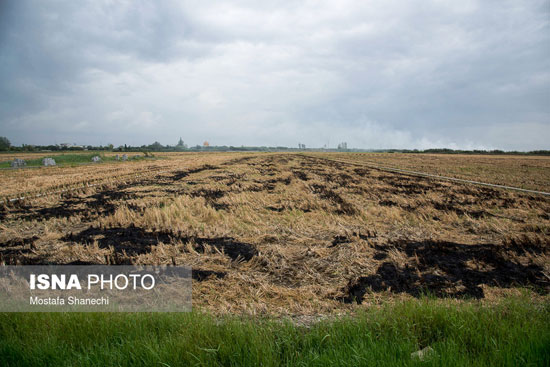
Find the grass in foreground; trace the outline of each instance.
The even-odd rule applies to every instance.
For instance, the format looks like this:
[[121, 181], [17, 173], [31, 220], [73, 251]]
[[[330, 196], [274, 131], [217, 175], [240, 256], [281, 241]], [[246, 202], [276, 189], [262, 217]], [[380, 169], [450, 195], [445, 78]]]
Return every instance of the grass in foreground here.
[[[157, 366], [233, 366], [253, 365], [276, 366], [374, 365], [381, 366], [410, 365], [515, 366], [522, 365], [541, 366], [550, 364], [550, 304], [532, 304], [527, 298], [506, 300], [494, 306], [482, 306], [478, 303], [445, 303], [431, 299], [415, 300], [371, 309], [356, 316], [319, 322], [308, 328], [288, 322], [233, 317], [218, 319], [212, 316], [195, 313], [187, 314], [0, 314], [0, 359], [4, 366], [134, 366], [138, 365]], [[410, 353], [430, 345], [437, 353], [425, 361], [411, 359]]]

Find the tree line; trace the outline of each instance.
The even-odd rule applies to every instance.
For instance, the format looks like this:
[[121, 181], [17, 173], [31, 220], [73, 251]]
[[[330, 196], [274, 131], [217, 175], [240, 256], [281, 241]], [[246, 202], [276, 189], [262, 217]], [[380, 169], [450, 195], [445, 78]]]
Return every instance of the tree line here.
[[299, 148], [295, 148], [283, 146], [229, 146], [225, 145], [219, 146], [213, 146], [206, 143], [202, 145], [188, 146], [180, 139], [176, 145], [164, 145], [156, 141], [150, 145], [133, 146], [125, 144], [116, 147], [112, 144], [95, 146], [91, 145], [84, 146], [52, 145], [33, 145], [23, 144], [19, 146], [12, 145], [7, 137], [0, 137], [0, 151], [27, 152], [54, 151], [81, 151], [85, 150], [123, 152], [142, 152], [146, 151], [153, 152], [201, 151], [297, 151], [301, 150], [339, 152], [337, 151], [356, 152], [375, 152], [398, 153], [412, 153], [451, 154], [476, 154], [497, 155], [501, 154], [524, 155], [550, 155], [550, 150], [535, 150], [526, 152], [522, 151], [486, 150], [458, 150], [445, 148], [420, 150], [416, 149], [379, 149], [375, 150], [369, 149], [348, 149], [346, 145], [339, 145], [338, 149], [314, 148], [310, 148], [306, 149], [304, 144], [299, 144]]

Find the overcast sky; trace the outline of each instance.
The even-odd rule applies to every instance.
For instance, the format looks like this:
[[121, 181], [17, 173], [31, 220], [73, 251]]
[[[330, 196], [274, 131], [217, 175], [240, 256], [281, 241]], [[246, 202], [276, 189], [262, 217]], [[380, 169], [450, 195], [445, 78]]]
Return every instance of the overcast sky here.
[[374, 148], [431, 148], [435, 147], [521, 150], [550, 149], [550, 1], [489, 1], [449, 0], [423, 1], [226, 1], [215, 4], [209, 1], [40, 1], [0, 0], [0, 136], [7, 136], [15, 145], [59, 143], [133, 145], [149, 144], [158, 139], [162, 144], [176, 144], [180, 136], [192, 146], [207, 140], [214, 145], [277, 145], [296, 146], [300, 142], [312, 148], [347, 141], [349, 147]]

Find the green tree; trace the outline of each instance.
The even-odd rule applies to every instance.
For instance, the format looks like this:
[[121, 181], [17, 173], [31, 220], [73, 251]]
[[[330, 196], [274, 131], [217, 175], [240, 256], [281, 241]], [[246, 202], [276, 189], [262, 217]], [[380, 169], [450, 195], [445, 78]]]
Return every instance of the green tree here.
[[0, 137], [0, 151], [6, 151], [10, 149], [11, 145], [11, 144], [8, 138], [6, 137]]
[[162, 150], [163, 147], [162, 144], [157, 141], [154, 142], [154, 143], [148, 146], [149, 149], [153, 151], [158, 151]]

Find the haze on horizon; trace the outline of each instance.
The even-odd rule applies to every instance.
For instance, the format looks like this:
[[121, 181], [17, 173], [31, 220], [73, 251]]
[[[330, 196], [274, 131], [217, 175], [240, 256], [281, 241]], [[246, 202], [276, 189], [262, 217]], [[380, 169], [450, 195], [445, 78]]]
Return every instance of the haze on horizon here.
[[432, 148], [529, 150], [550, 149], [550, 1], [387, 1], [232, 1], [215, 3], [195, 1], [10, 1], [0, 2], [0, 136], [7, 136], [14, 145], [59, 143], [133, 145], [149, 144], [156, 140], [164, 144], [176, 144], [180, 136], [191, 146], [207, 140], [213, 145], [296, 146], [300, 142], [309, 147], [335, 146], [344, 140], [351, 147], [371, 149], [390, 148]]

